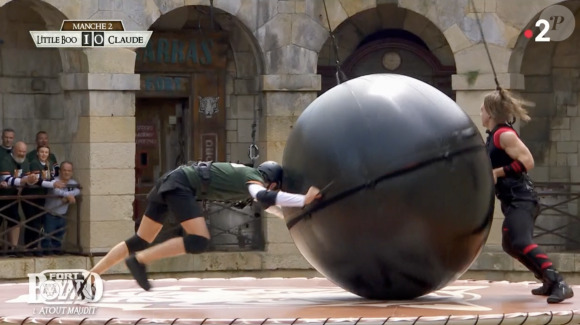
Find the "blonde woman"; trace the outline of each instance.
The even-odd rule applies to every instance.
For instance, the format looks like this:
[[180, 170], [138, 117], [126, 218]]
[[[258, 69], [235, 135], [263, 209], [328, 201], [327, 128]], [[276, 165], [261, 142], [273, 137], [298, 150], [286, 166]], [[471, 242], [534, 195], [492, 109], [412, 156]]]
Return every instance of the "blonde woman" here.
[[543, 282], [543, 286], [532, 290], [532, 294], [547, 296], [547, 303], [559, 303], [574, 296], [572, 290], [555, 268], [549, 258], [532, 239], [535, 221], [539, 213], [539, 200], [527, 172], [534, 167], [534, 160], [532, 154], [519, 137], [512, 125], [516, 118], [525, 121], [531, 120], [526, 110], [522, 107], [522, 103], [506, 90], [498, 89], [485, 97], [481, 110], [482, 124], [488, 131], [487, 145], [488, 153], [492, 165], [496, 196], [501, 203], [502, 212], [505, 217], [502, 227], [502, 245], [505, 252], [519, 261], [533, 273], [535, 277]]

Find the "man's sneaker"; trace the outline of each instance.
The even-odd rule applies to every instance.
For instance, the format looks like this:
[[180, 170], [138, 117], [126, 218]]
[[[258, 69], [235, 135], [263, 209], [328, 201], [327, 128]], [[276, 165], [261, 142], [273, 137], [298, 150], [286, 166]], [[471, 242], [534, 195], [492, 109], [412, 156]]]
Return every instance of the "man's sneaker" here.
[[551, 304], [564, 302], [564, 300], [572, 298], [574, 295], [572, 288], [566, 283], [564, 281], [553, 284], [552, 291], [551, 295], [547, 298], [547, 302]]
[[572, 288], [566, 283], [560, 274], [556, 270], [548, 269], [544, 271], [545, 281], [551, 285], [551, 293], [547, 300], [548, 303], [552, 304], [556, 303], [560, 303], [565, 300], [573, 297], [574, 295]]
[[79, 288], [77, 288], [77, 295], [83, 300], [93, 300], [96, 294], [96, 287], [94, 283], [94, 277], [91, 282], [90, 288], [87, 288], [88, 280], [92, 275], [88, 275], [84, 280], [79, 286]]
[[125, 260], [127, 267], [134, 278], [137, 282], [145, 291], [150, 291], [151, 287], [147, 277], [146, 266], [138, 261], [134, 255]]

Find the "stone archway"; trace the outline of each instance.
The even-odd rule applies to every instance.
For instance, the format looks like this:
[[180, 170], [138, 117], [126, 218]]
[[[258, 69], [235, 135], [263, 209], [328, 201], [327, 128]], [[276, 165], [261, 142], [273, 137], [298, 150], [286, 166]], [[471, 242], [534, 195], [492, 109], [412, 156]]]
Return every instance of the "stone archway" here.
[[0, 46], [2, 67], [0, 74], [1, 81], [0, 90], [2, 99], [0, 103], [4, 111], [1, 128], [13, 128], [16, 132], [16, 139], [27, 143], [30, 149], [35, 148], [35, 133], [42, 130], [49, 133], [52, 151], [62, 160], [68, 157], [70, 149], [68, 145], [77, 129], [78, 112], [67, 110], [68, 100], [60, 82], [61, 73], [80, 73], [82, 52], [63, 49], [40, 49], [36, 48], [29, 34], [29, 30], [49, 30], [58, 28], [66, 17], [55, 8], [43, 1], [27, 0], [23, 1], [10, 1], [0, 8]]
[[[199, 41], [198, 50], [200, 56], [204, 50], [202, 43], [211, 41], [215, 43], [222, 42], [225, 47], [225, 52], [215, 51], [211, 53], [214, 57], [214, 61], [223, 59], [223, 65], [212, 67], [201, 62], [196, 67], [194, 62], [191, 71], [205, 72], [218, 74], [225, 73], [224, 86], [225, 90], [220, 107], [225, 113], [227, 128], [224, 124], [228, 139], [223, 151], [228, 153], [221, 158], [230, 161], [247, 162], [247, 149], [251, 142], [251, 126], [254, 116], [254, 109], [260, 109], [260, 100], [257, 81], [258, 77], [264, 73], [264, 66], [263, 57], [257, 40], [240, 19], [217, 7], [213, 8], [213, 15], [214, 23], [211, 27], [210, 7], [201, 5], [180, 7], [161, 15], [148, 29], [154, 31], [154, 36], [158, 34], [185, 33], [193, 40]], [[143, 51], [137, 51], [136, 73], [147, 59], [142, 55]], [[197, 159], [200, 153], [191, 153], [191, 159]], [[220, 37], [219, 41], [211, 37]], [[212, 51], [209, 45], [206, 50]]]
[[[335, 53], [338, 52], [338, 61], [342, 63], [342, 68], [349, 78], [354, 78], [362, 75], [374, 73], [397, 73], [411, 76], [429, 83], [454, 98], [453, 92], [451, 88], [451, 77], [455, 72], [455, 62], [453, 53], [443, 33], [427, 18], [413, 11], [398, 7], [394, 4], [382, 4], [373, 8], [356, 13], [341, 23], [334, 32], [336, 40], [338, 51], [333, 48], [332, 39], [328, 39], [322, 48], [318, 61], [318, 71], [323, 77], [323, 92], [336, 84], [333, 65], [337, 60]], [[388, 55], [395, 56], [397, 61], [395, 66], [387, 66], [383, 58]]]
[[[83, 52], [64, 49], [37, 49], [28, 31], [37, 31], [58, 29], [66, 17], [57, 9], [43, 1], [31, 0], [6, 2], [0, 9], [0, 109], [4, 113], [0, 119], [0, 129], [10, 129], [14, 131], [14, 141], [21, 141], [27, 144], [27, 151], [34, 153], [37, 145], [35, 140], [37, 132], [44, 131], [49, 136], [50, 149], [59, 162], [70, 159], [72, 141], [78, 130], [79, 109], [71, 99], [71, 95], [61, 83], [63, 73], [81, 72]], [[34, 249], [38, 244], [26, 242], [22, 233], [31, 229], [20, 227], [9, 232], [10, 242], [18, 238], [19, 244], [30, 245], [28, 249]], [[69, 231], [65, 240], [72, 247], [76, 246], [76, 231]], [[23, 205], [24, 217], [23, 221], [31, 218], [29, 210]]]
[[[141, 89], [136, 95], [136, 122], [137, 128], [136, 151], [136, 190], [139, 198], [143, 198], [150, 190], [152, 184], [165, 173], [189, 161], [223, 161], [247, 164], [251, 162], [247, 152], [251, 144], [258, 144], [260, 135], [257, 125], [260, 121], [261, 99], [257, 81], [264, 71], [263, 57], [257, 40], [243, 23], [233, 15], [217, 7], [198, 5], [177, 8], [160, 16], [149, 28], [153, 33], [147, 47], [136, 51], [135, 72], [141, 74]], [[212, 249], [244, 249], [237, 246], [239, 238], [215, 231], [215, 227], [229, 230], [248, 217], [225, 210], [219, 213], [209, 213], [207, 217], [211, 222]], [[243, 232], [261, 231], [259, 223], [250, 217]], [[135, 219], [139, 220], [145, 206], [144, 200], [136, 199]], [[249, 239], [247, 247], [257, 249], [261, 246]], [[144, 134], [155, 134], [154, 145], [151, 138], [144, 138]], [[175, 235], [164, 232], [162, 237]]]
[[[29, 30], [58, 30], [65, 19], [82, 19], [84, 14], [92, 15], [98, 11], [94, 1], [80, 2], [73, 0], [64, 3], [36, 0], [19, 0], [15, 1], [0, 1], [3, 5], [0, 9], [0, 37], [10, 41], [0, 45], [2, 69], [0, 75], [0, 90], [1, 104], [8, 103], [13, 113], [4, 105], [3, 127], [13, 127], [16, 132], [16, 138], [34, 146], [34, 134], [40, 130], [48, 131], [51, 148], [59, 161], [68, 160], [74, 164], [74, 178], [82, 185], [82, 204], [77, 205], [80, 209], [79, 214], [75, 208], [69, 209], [71, 223], [66, 233], [67, 244], [71, 251], [98, 252], [106, 251], [114, 242], [122, 240], [131, 234], [130, 214], [134, 193], [134, 98], [133, 91], [139, 89], [138, 77], [133, 74], [135, 53], [127, 49], [37, 49], [30, 38]], [[116, 207], [104, 213], [102, 206]], [[113, 169], [116, 177], [109, 177]]]

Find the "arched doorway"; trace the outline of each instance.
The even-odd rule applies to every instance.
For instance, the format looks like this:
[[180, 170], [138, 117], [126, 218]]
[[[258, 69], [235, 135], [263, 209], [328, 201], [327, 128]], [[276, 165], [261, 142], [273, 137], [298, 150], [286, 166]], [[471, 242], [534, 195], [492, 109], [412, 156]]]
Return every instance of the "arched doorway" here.
[[336, 85], [335, 68], [334, 64], [336, 61], [335, 52], [338, 52], [341, 68], [349, 79], [369, 74], [382, 73], [393, 73], [406, 75], [423, 81], [434, 86], [455, 100], [455, 96], [451, 86], [451, 76], [456, 72], [453, 54], [442, 32], [426, 18], [414, 12], [400, 8], [393, 4], [380, 4], [375, 8], [363, 11], [351, 17], [338, 26], [334, 34], [336, 35], [338, 51], [334, 50], [331, 38], [324, 45], [319, 58], [318, 73], [322, 75], [322, 93]]
[[[236, 17], [218, 8], [205, 6], [185, 6], [167, 12], [151, 25], [152, 37], [146, 48], [137, 50], [135, 72], [141, 74], [141, 89], [136, 95], [136, 195], [135, 218], [139, 218], [143, 213], [145, 197], [159, 177], [178, 166], [189, 161], [225, 161], [249, 163], [248, 148], [258, 137], [254, 113], [260, 104], [260, 97], [254, 85], [255, 77], [261, 74], [262, 66], [256, 40]], [[214, 249], [260, 249], [264, 241], [247, 237], [261, 236], [261, 222], [227, 209], [210, 207], [208, 219]]]
[[[28, 152], [35, 156], [36, 145], [36, 135], [40, 130], [47, 133], [51, 152], [55, 155], [58, 162], [70, 159], [70, 144], [77, 130], [80, 108], [73, 104], [70, 94], [65, 92], [61, 84], [61, 74], [71, 72], [80, 72], [82, 52], [72, 49], [56, 49], [36, 48], [29, 31], [55, 30], [66, 17], [57, 9], [43, 1], [35, 0], [23, 0], [21, 1], [10, 1], [0, 7], [0, 109], [2, 113], [0, 124], [0, 130], [11, 130], [14, 136], [13, 141], [4, 145], [11, 146], [18, 141], [26, 143]], [[5, 249], [15, 244], [28, 245], [28, 249], [35, 249], [39, 243], [24, 242], [24, 228], [5, 229], [7, 223], [0, 223], [0, 250]], [[67, 231], [64, 247], [69, 243], [76, 243], [76, 231]], [[23, 210], [23, 219], [18, 215], [9, 215], [18, 220], [33, 220], [27, 210]], [[42, 224], [33, 226], [34, 231], [27, 228], [28, 232], [38, 233]], [[12, 201], [1, 200], [2, 206]], [[3, 209], [1, 214], [8, 215], [7, 209]], [[32, 226], [31, 222], [26, 221], [27, 226]]]

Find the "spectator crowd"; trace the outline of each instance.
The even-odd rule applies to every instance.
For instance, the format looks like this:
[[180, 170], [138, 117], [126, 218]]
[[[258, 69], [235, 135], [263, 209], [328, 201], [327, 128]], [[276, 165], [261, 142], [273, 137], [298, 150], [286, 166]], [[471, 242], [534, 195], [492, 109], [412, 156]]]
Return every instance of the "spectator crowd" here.
[[37, 256], [59, 254], [63, 254], [63, 241], [67, 224], [65, 216], [70, 204], [75, 204], [80, 191], [78, 184], [73, 178], [73, 164], [68, 161], [58, 162], [55, 156], [50, 150], [47, 132], [41, 131], [36, 134], [36, 148], [28, 151], [26, 143], [19, 141], [14, 143], [15, 139], [15, 130], [5, 128], [2, 132], [2, 144], [0, 148], [0, 251], [2, 256]]

